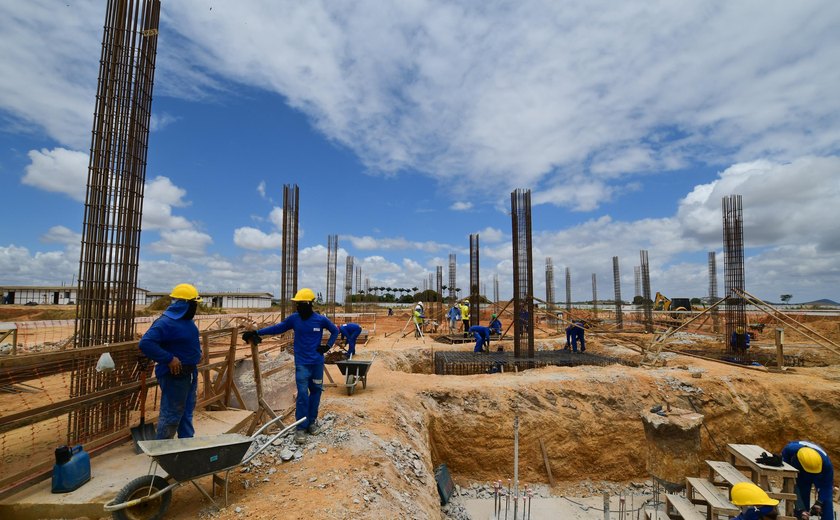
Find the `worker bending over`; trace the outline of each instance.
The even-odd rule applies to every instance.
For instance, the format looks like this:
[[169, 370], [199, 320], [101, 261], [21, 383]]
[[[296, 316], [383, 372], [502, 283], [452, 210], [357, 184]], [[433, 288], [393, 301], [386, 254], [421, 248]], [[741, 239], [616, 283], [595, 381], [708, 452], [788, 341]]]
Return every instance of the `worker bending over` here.
[[572, 326], [572, 336], [571, 334], [572, 350], [573, 352], [577, 352], [577, 345], [579, 340], [581, 348], [580, 351], [584, 353], [586, 349], [585, 344], [585, 321], [579, 320], [574, 322]]
[[145, 356], [156, 362], [155, 372], [161, 391], [160, 411], [156, 433], [156, 439], [172, 439], [177, 432], [178, 438], [192, 438], [195, 432], [192, 421], [196, 402], [197, 382], [197, 366], [201, 359], [201, 348], [198, 329], [193, 320], [196, 310], [201, 299], [196, 288], [189, 284], [178, 284], [171, 293], [172, 303], [152, 325], [139, 342], [139, 347]]
[[355, 323], [349, 322], [337, 327], [341, 337], [343, 337], [348, 348], [345, 357], [348, 359], [355, 355], [355, 349], [356, 341], [362, 331], [362, 327]]
[[469, 328], [469, 333], [474, 335], [476, 340], [476, 344], [474, 349], [474, 353], [483, 352], [485, 344], [487, 346], [487, 350], [489, 351], [490, 341], [490, 328], [476, 325]]
[[[296, 420], [307, 419], [296, 427], [295, 442], [299, 444], [306, 442], [305, 434], [316, 435], [319, 431], [317, 420], [320, 401], [323, 388], [324, 362], [324, 355], [334, 344], [338, 335], [338, 329], [327, 317], [314, 312], [313, 303], [316, 298], [315, 294], [310, 288], [302, 288], [292, 299], [296, 304], [296, 311], [280, 323], [254, 331], [247, 331], [242, 334], [242, 339], [249, 343], [261, 343], [261, 335], [270, 335], [281, 334], [289, 330], [294, 330], [294, 341], [295, 377], [297, 389], [297, 395], [295, 415]], [[320, 346], [325, 328], [331, 333], [326, 346]]]
[[821, 518], [833, 520], [833, 486], [834, 474], [832, 464], [824, 449], [813, 443], [806, 441], [792, 441], [784, 447], [781, 454], [782, 460], [795, 468], [799, 471], [796, 481], [796, 493], [797, 497], [794, 515], [798, 518], [809, 518], [808, 514], [811, 509], [810, 498], [812, 486], [816, 488], [818, 501], [821, 502], [821, 511], [815, 511]]
[[741, 513], [732, 520], [775, 520], [778, 516], [777, 505], [780, 500], [773, 499], [768, 496], [766, 492], [753, 482], [739, 482], [734, 485], [731, 490], [731, 503], [741, 508]]
[[750, 347], [750, 337], [748, 333], [746, 333], [744, 328], [739, 326], [733, 332], [730, 338], [730, 347], [733, 353], [742, 355], [747, 353], [747, 352]]

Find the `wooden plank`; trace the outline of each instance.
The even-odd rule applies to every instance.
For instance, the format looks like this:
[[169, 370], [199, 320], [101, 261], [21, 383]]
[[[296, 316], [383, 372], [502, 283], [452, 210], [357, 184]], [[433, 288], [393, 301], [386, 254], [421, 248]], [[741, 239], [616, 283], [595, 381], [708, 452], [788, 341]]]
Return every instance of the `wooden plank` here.
[[685, 520], [706, 520], [706, 516], [696, 509], [696, 507], [686, 498], [679, 495], [666, 494], [666, 511], [669, 516], [674, 512], [679, 515]]
[[540, 438], [539, 441], [540, 446], [544, 463], [547, 473], [549, 480], [550, 485], [553, 487], [555, 486], [555, 482], [550, 466], [546, 448], [542, 438]]
[[[739, 482], [750, 482], [750, 479], [734, 466], [726, 462], [707, 460], [706, 461], [710, 468], [710, 480], [714, 483], [718, 483], [725, 484], [730, 487]], [[722, 482], [715, 478], [715, 476], [719, 476], [722, 480]]]
[[[712, 483], [705, 479], [694, 477], [687, 477], [687, 494], [693, 503], [696, 499], [695, 493], [699, 494], [708, 506], [714, 519], [716, 513], [724, 513], [736, 515], [739, 513], [739, 508], [730, 502], [727, 496]], [[689, 495], [689, 488], [691, 491]]]

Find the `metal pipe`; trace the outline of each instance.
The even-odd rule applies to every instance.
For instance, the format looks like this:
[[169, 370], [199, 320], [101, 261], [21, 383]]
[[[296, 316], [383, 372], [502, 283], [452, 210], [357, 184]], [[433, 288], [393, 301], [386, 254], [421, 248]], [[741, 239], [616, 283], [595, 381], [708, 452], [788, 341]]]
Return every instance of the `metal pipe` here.
[[515, 497], [514, 502], [514, 519], [516, 519], [519, 493], [518, 467], [519, 457], [519, 417], [515, 415], [514, 424], [514, 493]]

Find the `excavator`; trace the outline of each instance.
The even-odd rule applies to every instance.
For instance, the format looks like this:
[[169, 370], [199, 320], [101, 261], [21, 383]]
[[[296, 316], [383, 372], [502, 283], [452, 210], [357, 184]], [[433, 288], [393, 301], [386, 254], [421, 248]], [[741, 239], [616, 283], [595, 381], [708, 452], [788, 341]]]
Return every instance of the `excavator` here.
[[671, 299], [665, 296], [661, 292], [657, 292], [654, 301], [654, 310], [660, 310], [667, 311], [671, 310], [676, 311], [692, 311], [691, 303], [689, 298], [677, 298]]

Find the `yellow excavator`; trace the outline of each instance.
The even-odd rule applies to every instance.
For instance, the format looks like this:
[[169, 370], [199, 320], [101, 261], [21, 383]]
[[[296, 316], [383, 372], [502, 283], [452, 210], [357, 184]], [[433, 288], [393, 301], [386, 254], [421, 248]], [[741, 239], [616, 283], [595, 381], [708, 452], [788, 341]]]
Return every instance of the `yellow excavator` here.
[[690, 298], [674, 298], [673, 300], [667, 297], [660, 292], [657, 291], [654, 302], [654, 310], [673, 311], [692, 311]]

